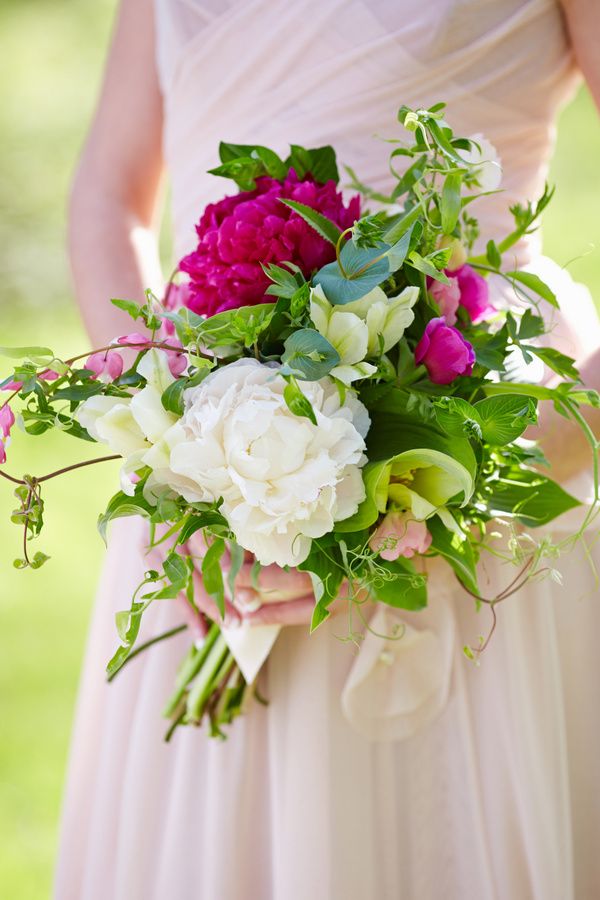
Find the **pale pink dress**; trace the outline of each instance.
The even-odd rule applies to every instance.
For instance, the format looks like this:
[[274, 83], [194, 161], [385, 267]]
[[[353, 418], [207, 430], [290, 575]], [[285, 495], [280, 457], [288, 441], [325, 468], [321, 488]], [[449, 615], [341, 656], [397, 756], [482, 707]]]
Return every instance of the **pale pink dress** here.
[[[115, 646], [113, 612], [126, 607], [143, 570], [143, 531], [135, 520], [116, 523], [93, 621], [74, 734], [56, 882], [57, 900], [545, 900], [589, 900], [600, 895], [600, 723], [597, 582], [581, 548], [561, 560], [564, 588], [549, 580], [530, 586], [502, 606], [496, 634], [478, 669], [466, 661], [460, 651], [490, 624], [444, 570], [433, 567], [429, 611], [406, 617], [407, 639], [390, 646], [392, 662], [379, 641], [369, 636], [359, 655], [334, 637], [345, 630], [340, 618], [309, 639], [305, 628], [287, 628], [275, 644], [263, 684], [271, 705], [254, 705], [221, 745], [195, 729], [180, 729], [167, 747], [160, 713], [188, 639], [184, 636], [154, 649], [106, 687], [103, 669]], [[501, 235], [508, 229], [507, 204], [539, 195], [552, 149], [556, 109], [571, 93], [576, 76], [557, 1], [544, 0], [156, 0], [158, 61], [165, 102], [165, 151], [171, 175], [177, 250], [193, 245], [193, 225], [205, 203], [229, 189], [229, 183], [204, 174], [215, 162], [218, 140], [264, 143], [284, 152], [288, 143], [335, 144], [340, 157], [375, 187], [386, 187], [388, 146], [371, 136], [399, 137], [394, 117], [400, 103], [428, 105], [443, 98], [458, 132], [484, 132], [503, 159], [506, 194], [480, 203], [484, 237]], [[548, 262], [536, 260], [556, 285], [575, 335], [563, 331], [563, 341], [580, 354], [597, 345], [600, 332], [586, 293]], [[158, 633], [178, 620], [178, 608], [165, 600], [153, 609], [145, 633]], [[482, 577], [484, 585], [507, 584], [514, 572], [489, 560]]]

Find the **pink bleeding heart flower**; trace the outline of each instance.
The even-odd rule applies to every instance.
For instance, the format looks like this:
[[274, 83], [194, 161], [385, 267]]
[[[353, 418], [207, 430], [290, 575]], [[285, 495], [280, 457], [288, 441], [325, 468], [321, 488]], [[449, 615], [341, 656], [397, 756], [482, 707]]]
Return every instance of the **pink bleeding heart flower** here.
[[127, 346], [132, 346], [139, 350], [148, 349], [153, 345], [153, 341], [149, 337], [138, 332], [134, 332], [120, 337], [116, 339], [116, 344]]
[[0, 409], [0, 429], [5, 439], [9, 437], [11, 429], [15, 422], [15, 416], [10, 406], [6, 402]]
[[23, 386], [23, 382], [11, 380], [5, 384], [2, 388], [3, 391], [15, 392], [20, 390]]
[[[477, 324], [497, 312], [489, 299], [489, 286], [486, 280], [470, 266], [466, 264], [453, 271], [445, 272], [449, 278], [457, 281], [460, 294], [460, 306], [466, 310], [473, 324]], [[449, 325], [455, 322], [448, 322]]]
[[461, 298], [461, 293], [457, 277], [449, 277], [449, 284], [445, 284], [431, 278], [427, 278], [427, 287], [429, 293], [438, 305], [441, 313], [448, 325], [454, 325], [457, 320], [456, 312], [458, 308]]
[[101, 351], [90, 355], [86, 361], [85, 368], [94, 372], [93, 378], [98, 379], [104, 382], [111, 382], [120, 377], [122, 373], [124, 365], [122, 356], [118, 352], [109, 350], [110, 351]]
[[446, 324], [443, 316], [429, 321], [422, 337], [415, 350], [415, 361], [417, 365], [424, 364], [433, 383], [443, 385], [451, 383], [456, 377], [464, 375], [471, 375], [475, 361], [475, 354], [472, 346], [457, 329]]
[[172, 349], [168, 349], [165, 351], [167, 355], [169, 370], [175, 379], [185, 372], [188, 366], [188, 360], [183, 350], [183, 346], [179, 340], [171, 337], [168, 342], [169, 347], [180, 347], [182, 352]]
[[424, 522], [413, 519], [408, 512], [389, 511], [369, 540], [370, 547], [384, 559], [388, 561], [396, 560], [401, 556], [405, 558], [411, 558], [417, 554], [422, 554], [426, 552], [431, 544], [432, 537]]
[[51, 369], [47, 369], [37, 374], [39, 375], [37, 377], [46, 381], [53, 381], [59, 378], [59, 373]]
[[[163, 303], [164, 308], [171, 313], [183, 307], [189, 307], [190, 303], [191, 293], [189, 282], [184, 282], [179, 284], [171, 283], [167, 286]], [[173, 322], [168, 319], [163, 319], [160, 331], [162, 337], [171, 337], [175, 332], [175, 327]]]
[[1, 464], [5, 463], [7, 458], [5, 449], [5, 445], [4, 441], [0, 438], [0, 464]]

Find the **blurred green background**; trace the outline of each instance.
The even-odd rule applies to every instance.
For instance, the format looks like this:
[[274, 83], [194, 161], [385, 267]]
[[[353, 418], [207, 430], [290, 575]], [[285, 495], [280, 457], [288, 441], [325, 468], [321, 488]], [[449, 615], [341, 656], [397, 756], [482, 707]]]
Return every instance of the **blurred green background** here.
[[[0, 897], [39, 900], [49, 896], [65, 765], [78, 676], [103, 547], [93, 522], [114, 488], [114, 468], [98, 467], [92, 480], [83, 472], [47, 485], [47, 531], [39, 546], [54, 558], [41, 572], [16, 572], [11, 562], [19, 553], [19, 531], [8, 521], [12, 500], [10, 486], [0, 483], [0, 720], [2, 727], [0, 746]], [[4, 0], [0, 8], [3, 51], [0, 55], [0, 318], [1, 344], [50, 344], [58, 353], [84, 351], [87, 343], [71, 301], [64, 247], [65, 199], [71, 174], [95, 98], [116, 0]], [[545, 220], [545, 250], [561, 264], [569, 263], [571, 274], [589, 285], [597, 301], [600, 297], [600, 231], [597, 162], [600, 157], [600, 127], [589, 96], [583, 90], [561, 116], [552, 180], [558, 185], [556, 198]], [[56, 434], [26, 445], [18, 432], [10, 448], [11, 470], [40, 472], [80, 458], [85, 446]]]

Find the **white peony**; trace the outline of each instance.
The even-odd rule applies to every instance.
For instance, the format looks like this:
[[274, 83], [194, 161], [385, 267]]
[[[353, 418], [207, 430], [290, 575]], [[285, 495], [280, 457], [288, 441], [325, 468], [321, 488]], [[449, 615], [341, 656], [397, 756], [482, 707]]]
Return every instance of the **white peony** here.
[[263, 564], [297, 565], [308, 556], [312, 539], [330, 532], [336, 521], [352, 516], [365, 495], [360, 467], [366, 462], [364, 440], [370, 424], [366, 407], [349, 391], [342, 407], [338, 390], [330, 378], [300, 384], [303, 392], [313, 406], [318, 425], [289, 411], [283, 397], [285, 381], [277, 375], [277, 368], [245, 358], [217, 370], [197, 386], [186, 390], [184, 416], [166, 432], [162, 440], [143, 457], [153, 470], [148, 489], [156, 491], [161, 483], [182, 494], [189, 502], [213, 502], [222, 497], [222, 511], [239, 543]]
[[460, 156], [469, 164], [476, 167], [475, 175], [482, 191], [495, 191], [501, 186], [502, 174], [501, 161], [493, 144], [482, 135], [478, 133], [470, 136], [470, 140], [474, 141], [479, 147], [473, 146], [469, 151], [460, 149]]

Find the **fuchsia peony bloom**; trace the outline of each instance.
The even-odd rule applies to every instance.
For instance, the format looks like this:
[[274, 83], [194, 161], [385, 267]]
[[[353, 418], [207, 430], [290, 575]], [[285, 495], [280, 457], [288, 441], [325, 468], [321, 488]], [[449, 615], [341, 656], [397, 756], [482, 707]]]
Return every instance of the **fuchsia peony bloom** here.
[[5, 439], [9, 437], [11, 429], [15, 422], [15, 416], [10, 406], [6, 403], [0, 407], [0, 431]]
[[416, 554], [422, 554], [427, 551], [432, 541], [432, 537], [426, 526], [425, 522], [414, 520], [409, 512], [389, 511], [369, 540], [370, 547], [385, 560], [392, 561], [400, 557], [411, 558]]
[[[454, 271], [445, 273], [453, 280], [457, 281], [460, 294], [460, 305], [465, 308], [474, 325], [477, 324], [496, 312], [489, 300], [489, 287], [487, 281], [470, 266], [466, 264]], [[454, 324], [452, 321], [447, 324]]]
[[256, 179], [256, 190], [228, 197], [207, 207], [196, 229], [199, 240], [197, 248], [180, 262], [180, 269], [190, 276], [190, 296], [186, 305], [197, 313], [210, 316], [220, 311], [263, 302], [272, 298], [264, 296], [269, 282], [260, 264], [291, 262], [299, 266], [307, 278], [316, 269], [335, 259], [334, 247], [317, 234], [300, 216], [281, 202], [280, 198], [291, 199], [315, 209], [343, 229], [351, 226], [360, 214], [360, 200], [355, 196], [346, 207], [333, 180], [321, 185], [309, 177], [301, 181], [292, 168], [283, 183], [267, 176]]
[[100, 351], [89, 356], [84, 367], [94, 373], [93, 377], [105, 382], [113, 381], [121, 376], [123, 369], [123, 358], [117, 351]]
[[417, 365], [424, 364], [433, 383], [445, 385], [451, 383], [458, 375], [471, 375], [475, 361], [475, 354], [472, 346], [457, 329], [446, 324], [443, 316], [429, 321], [422, 337], [415, 350], [415, 361]]

